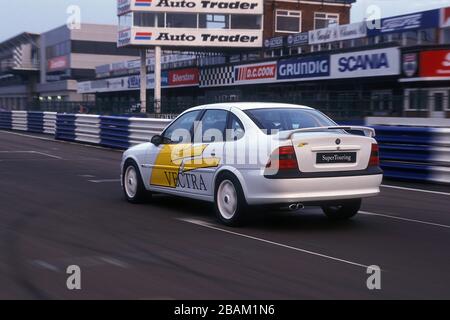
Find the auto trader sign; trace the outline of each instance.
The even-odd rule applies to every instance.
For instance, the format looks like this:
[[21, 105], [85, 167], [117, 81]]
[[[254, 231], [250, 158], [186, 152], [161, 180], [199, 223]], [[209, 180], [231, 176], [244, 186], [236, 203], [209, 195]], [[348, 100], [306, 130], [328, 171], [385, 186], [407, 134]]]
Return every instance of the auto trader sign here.
[[262, 47], [262, 33], [258, 30], [248, 30], [198, 29], [164, 28], [143, 28], [142, 31], [138, 28], [131, 29], [131, 38], [125, 31], [122, 38], [120, 35], [118, 45], [122, 46], [131, 44], [138, 45], [182, 46], [199, 47], [201, 46], [218, 47]]
[[118, 11], [119, 15], [132, 10], [160, 12], [180, 12], [185, 13], [189, 12], [202, 13], [226, 13], [230, 14], [234, 13], [238, 14], [263, 14], [263, 0], [243, 0], [239, 1], [227, 0], [216, 1], [206, 0], [183, 0], [179, 1], [171, 0], [118, 0]]

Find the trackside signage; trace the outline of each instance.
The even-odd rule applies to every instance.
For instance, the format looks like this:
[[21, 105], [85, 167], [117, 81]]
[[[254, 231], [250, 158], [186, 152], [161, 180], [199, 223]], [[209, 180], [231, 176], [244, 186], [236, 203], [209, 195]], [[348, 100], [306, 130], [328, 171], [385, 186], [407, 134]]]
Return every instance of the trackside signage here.
[[367, 35], [367, 27], [365, 22], [361, 23], [356, 23], [321, 29], [314, 30], [309, 32], [309, 44], [318, 44], [337, 41], [354, 39], [366, 37]]
[[183, 0], [179, 1], [173, 0], [118, 0], [118, 14], [120, 15], [132, 11], [170, 12], [195, 13], [239, 14], [263, 14], [263, 0], [199, 0]]
[[331, 56], [331, 78], [346, 78], [369, 77], [381, 76], [398, 75], [400, 74], [400, 52], [398, 48], [386, 48], [383, 49], [337, 54]]
[[276, 80], [277, 76], [277, 62], [268, 62], [266, 63], [254, 64], [235, 66], [234, 71], [234, 75], [235, 77], [234, 82], [237, 84], [248, 84], [263, 83], [272, 82]]
[[122, 15], [127, 13], [131, 11], [132, 0], [118, 0], [117, 3], [117, 5], [118, 15]]
[[139, 45], [179, 46], [198, 47], [204, 46], [215, 47], [262, 47], [262, 32], [259, 30], [233, 30], [211, 29], [193, 29], [171, 28], [147, 28], [140, 30], [136, 28], [131, 30], [131, 34], [126, 31], [119, 32], [118, 46], [125, 46], [130, 44]]
[[301, 57], [279, 61], [278, 64], [277, 77], [279, 81], [286, 81], [293, 80], [297, 81], [301, 80], [322, 79], [328, 78], [330, 75], [330, 59], [329, 55], [319, 55], [321, 56]]

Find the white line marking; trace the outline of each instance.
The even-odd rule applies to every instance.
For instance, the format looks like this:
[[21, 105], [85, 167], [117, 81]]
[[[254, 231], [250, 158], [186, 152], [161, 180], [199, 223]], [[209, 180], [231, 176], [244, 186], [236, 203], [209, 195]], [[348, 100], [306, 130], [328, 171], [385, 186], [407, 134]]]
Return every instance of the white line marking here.
[[120, 179], [104, 179], [102, 180], [88, 180], [89, 182], [94, 183], [111, 183], [120, 182]]
[[381, 185], [381, 187], [395, 189], [410, 191], [414, 191], [419, 192], [428, 193], [442, 195], [450, 196], [450, 193], [437, 191], [430, 190], [418, 189], [403, 187], [388, 185]]
[[35, 151], [0, 151], [0, 153], [6, 154], [23, 153], [28, 153], [37, 154], [53, 158], [60, 160], [62, 160], [62, 158], [58, 156], [56, 156], [46, 153]]
[[96, 176], [87, 174], [85, 175], [78, 175], [79, 177], [88, 178], [96, 178], [94, 177]]
[[450, 229], [450, 225], [447, 225], [435, 223], [424, 221], [406, 218], [404, 218], [396, 216], [381, 214], [363, 211], [361, 211], [358, 213], [365, 215], [373, 216], [377, 216], [385, 218], [403, 221], [411, 222], [416, 223], [433, 226], [445, 228]]
[[177, 219], [182, 221], [203, 227], [226, 233], [245, 238], [262, 242], [272, 245], [304, 253], [335, 261], [367, 269], [370, 266], [342, 259], [311, 251], [279, 243], [260, 238], [255, 237], [235, 232], [220, 228], [216, 227], [213, 225], [206, 222], [194, 219], [190, 219], [186, 218], [187, 219]]
[[59, 272], [59, 269], [55, 266], [47, 262], [40, 260], [35, 260], [31, 263], [42, 268], [50, 270], [55, 272]]
[[46, 153], [35, 151], [31, 152], [33, 153], [42, 155], [56, 159], [62, 160], [62, 158], [58, 156], [53, 155]]

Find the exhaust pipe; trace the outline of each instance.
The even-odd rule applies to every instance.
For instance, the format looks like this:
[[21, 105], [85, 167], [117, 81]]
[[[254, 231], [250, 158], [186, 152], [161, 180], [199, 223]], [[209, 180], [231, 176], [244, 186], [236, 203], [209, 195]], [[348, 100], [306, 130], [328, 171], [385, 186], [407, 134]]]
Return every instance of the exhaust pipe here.
[[288, 207], [290, 211], [295, 211], [299, 210], [304, 209], [304, 205], [301, 203], [294, 203], [296, 204], [292, 204]]

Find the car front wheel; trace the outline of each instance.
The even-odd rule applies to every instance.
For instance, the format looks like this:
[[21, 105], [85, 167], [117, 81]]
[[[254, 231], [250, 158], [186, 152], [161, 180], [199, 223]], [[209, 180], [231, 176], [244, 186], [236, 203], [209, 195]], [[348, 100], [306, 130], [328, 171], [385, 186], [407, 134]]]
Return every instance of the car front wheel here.
[[322, 205], [322, 209], [326, 216], [332, 220], [337, 221], [347, 220], [353, 218], [359, 211], [361, 209], [362, 201], [360, 198], [355, 200], [344, 200], [336, 202], [326, 204]]
[[127, 161], [124, 167], [122, 182], [124, 193], [127, 200], [132, 203], [140, 203], [144, 202], [149, 195], [149, 192], [145, 188], [139, 169], [134, 161]]

